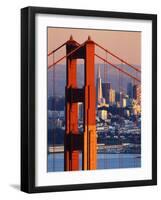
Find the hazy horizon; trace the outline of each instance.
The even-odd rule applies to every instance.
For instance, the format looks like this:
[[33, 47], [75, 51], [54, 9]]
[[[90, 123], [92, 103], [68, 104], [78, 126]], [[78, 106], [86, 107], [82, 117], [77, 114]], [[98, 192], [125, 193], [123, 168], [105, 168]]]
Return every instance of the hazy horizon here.
[[[110, 30], [102, 30], [84, 29], [62, 28], [58, 28], [48, 27], [48, 53], [55, 49], [69, 39], [72, 34], [73, 39], [82, 44], [88, 37], [90, 35], [92, 40], [94, 41], [126, 61], [136, 67], [141, 68], [141, 32], [114, 31]], [[55, 85], [56, 92], [59, 95], [64, 93], [65, 89], [66, 72], [65, 71], [66, 60], [65, 59], [59, 63], [55, 67], [55, 75], [56, 73], [55, 80], [56, 78]], [[123, 64], [119, 61], [103, 51], [98, 48], [95, 48], [95, 52], [108, 60], [115, 65], [119, 66], [126, 71], [140, 78], [140, 74], [136, 72], [132, 69], [127, 67], [127, 65]], [[119, 82], [118, 81], [118, 70], [114, 69], [114, 68], [107, 64], [108, 68], [107, 77], [107, 81], [112, 83], [112, 88], [117, 90]], [[64, 46], [63, 48], [59, 50], [52, 56], [48, 57], [48, 65], [56, 61], [66, 54], [66, 50]], [[83, 63], [79, 58], [77, 67], [78, 79], [78, 84], [79, 86], [83, 85], [83, 68], [80, 67]], [[51, 69], [48, 69], [48, 96], [52, 96], [52, 89], [53, 81]], [[126, 86], [128, 82], [132, 82], [128, 76], [121, 74], [123, 80], [122, 87], [127, 88]], [[95, 79], [97, 74], [96, 66], [100, 63], [104, 67], [104, 62], [100, 60], [95, 57]], [[101, 74], [102, 82], [104, 82], [104, 76], [103, 67], [101, 67]]]
[[[74, 40], [75, 40], [80, 43], [82, 43], [87, 40], [88, 36], [90, 36], [92, 40], [109, 50], [120, 57], [121, 58], [127, 61], [132, 64], [141, 65], [141, 32], [116, 31], [108, 30], [102, 30], [84, 29], [62, 28], [58, 28], [48, 27], [48, 53], [55, 49], [68, 40], [72, 34]], [[95, 48], [96, 53], [103, 56], [104, 57], [108, 56], [108, 60], [109, 60], [116, 64], [119, 64], [117, 59], [112, 58], [108, 53], [107, 55], [101, 50], [97, 48]], [[55, 60], [65, 55], [65, 48], [60, 49], [62, 50], [57, 51], [54, 57]], [[50, 65], [53, 61], [53, 56], [50, 56], [48, 62]], [[95, 63], [100, 62], [100, 60], [96, 58], [95, 59]], [[65, 60], [64, 59], [61, 63], [65, 62]]]

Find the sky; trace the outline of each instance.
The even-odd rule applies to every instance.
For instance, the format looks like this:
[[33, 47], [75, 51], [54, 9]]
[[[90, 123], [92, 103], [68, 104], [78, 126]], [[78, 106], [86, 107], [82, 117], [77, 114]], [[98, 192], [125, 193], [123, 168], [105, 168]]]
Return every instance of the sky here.
[[[114, 31], [106, 30], [81, 29], [63, 28], [58, 28], [48, 27], [48, 53], [55, 49], [69, 39], [72, 34], [73, 38], [73, 39], [80, 43], [82, 43], [87, 40], [88, 36], [91, 36], [91, 39], [105, 48], [111, 51], [123, 59], [127, 61], [131, 64], [137, 65], [141, 66], [141, 32]], [[109, 56], [111, 55], [106, 55], [103, 51], [96, 48], [96, 53], [97, 53], [105, 58], [107, 56], [109, 60], [116, 64], [120, 64], [119, 60], [113, 59]], [[55, 55], [55, 60], [59, 58], [64, 55], [65, 55], [65, 48], [60, 49]], [[53, 59], [51, 55], [48, 61], [49, 64], [52, 63]], [[97, 59], [96, 58], [95, 63], [99, 63], [101, 61]], [[65, 59], [64, 62], [65, 64]]]
[[[141, 66], [141, 32], [114, 31], [106, 30], [79, 29], [65, 28], [58, 28], [48, 27], [48, 39], [47, 37], [48, 45], [48, 53], [55, 49], [67, 41], [72, 34], [74, 40], [81, 44], [85, 42], [88, 38], [89, 35], [93, 41], [94, 41], [126, 61], [131, 64], [137, 66], [139, 69]], [[66, 64], [65, 59], [63, 61], [57, 64], [55, 69], [56, 77], [55, 75], [56, 80], [55, 85], [56, 83], [57, 93], [64, 92], [65, 82], [66, 77], [65, 74], [65, 68], [57, 65]], [[95, 50], [96, 54], [100, 55], [101, 57], [106, 58], [111, 62], [119, 66], [121, 64], [122, 68], [126, 71], [133, 74], [134, 76], [138, 76], [134, 70], [129, 68], [125, 65], [122, 65], [122, 63], [108, 54], [96, 47]], [[118, 72], [112, 67], [108, 67], [107, 80], [111, 82], [113, 88], [117, 88], [119, 83], [117, 80], [118, 78]], [[64, 46], [53, 55], [48, 58], [48, 66], [54, 62], [55, 62], [66, 54], [66, 50]], [[48, 72], [48, 95], [50, 96], [52, 93], [52, 86], [53, 82], [52, 80], [53, 75], [50, 69]], [[83, 73], [82, 68], [80, 69], [80, 65], [78, 65], [78, 82], [83, 82]], [[95, 63], [98, 67], [98, 64], [104, 65], [103, 61], [95, 57]], [[125, 81], [124, 87], [126, 88], [126, 84], [130, 81], [129, 80], [126, 75], [122, 75], [122, 77]], [[101, 76], [103, 80], [104, 74], [103, 67], [101, 67]], [[83, 62], [79, 60], [77, 63], [82, 64]]]

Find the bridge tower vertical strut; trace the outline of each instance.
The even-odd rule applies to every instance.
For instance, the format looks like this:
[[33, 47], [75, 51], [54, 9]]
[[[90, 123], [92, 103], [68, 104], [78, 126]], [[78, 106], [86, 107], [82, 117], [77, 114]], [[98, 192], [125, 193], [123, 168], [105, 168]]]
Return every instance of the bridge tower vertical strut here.
[[[72, 89], [77, 88], [77, 67], [76, 69], [77, 61], [75, 58], [69, 57], [68, 57], [66, 61], [66, 67], [67, 65], [66, 72], [66, 128], [65, 137], [64, 142], [65, 140], [64, 151], [64, 168], [66, 171], [77, 170], [79, 169], [79, 151], [75, 149], [74, 148], [73, 139], [77, 134], [78, 136], [78, 107], [77, 102], [73, 102], [72, 93]], [[66, 45], [66, 50], [68, 55], [68, 52], [73, 50], [77, 45], [73, 39], [71, 37], [70, 39]]]
[[[79, 170], [79, 152], [82, 152], [82, 170], [89, 170], [96, 169], [96, 153], [97, 155], [96, 146], [96, 116], [95, 112], [96, 108], [96, 96], [95, 81], [94, 52], [95, 46], [93, 41], [89, 37], [87, 41], [79, 48], [79, 44], [71, 37], [69, 41], [68, 41], [66, 45], [66, 49], [67, 55], [75, 49], [79, 49], [71, 55], [67, 56], [66, 63], [66, 101], [65, 105], [66, 109], [66, 128], [64, 142], [64, 167], [65, 171]], [[85, 79], [84, 88], [77, 88], [77, 59], [84, 59], [85, 67], [84, 73]], [[83, 134], [78, 132], [78, 103], [82, 101], [84, 112], [83, 119], [84, 121]]]
[[88, 170], [96, 169], [96, 157], [97, 153], [96, 144], [97, 143], [96, 138], [96, 97], [95, 78], [95, 66], [94, 61], [95, 45], [93, 41], [92, 41], [90, 37], [89, 36], [85, 46], [86, 55], [85, 56], [85, 86], [84, 91], [85, 89], [84, 106], [84, 143], [83, 162], [83, 169], [90, 169]]

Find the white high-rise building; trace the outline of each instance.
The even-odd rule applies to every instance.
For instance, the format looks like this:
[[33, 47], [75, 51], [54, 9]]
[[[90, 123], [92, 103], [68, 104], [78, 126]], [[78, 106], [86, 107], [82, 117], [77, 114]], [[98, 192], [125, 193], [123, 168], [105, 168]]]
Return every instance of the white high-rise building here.
[[98, 117], [102, 119], [102, 120], [106, 120], [108, 115], [106, 114], [108, 114], [107, 111], [108, 110], [98, 110]]
[[127, 106], [127, 98], [126, 100], [125, 96], [121, 91], [120, 94], [120, 107], [124, 107], [123, 108]]
[[114, 105], [115, 101], [115, 90], [114, 89], [110, 89], [109, 92], [109, 103], [111, 106]]
[[102, 82], [100, 72], [100, 65], [99, 65], [97, 70], [97, 74], [96, 87], [96, 91], [97, 105], [105, 104], [105, 99], [103, 98], [102, 91]]

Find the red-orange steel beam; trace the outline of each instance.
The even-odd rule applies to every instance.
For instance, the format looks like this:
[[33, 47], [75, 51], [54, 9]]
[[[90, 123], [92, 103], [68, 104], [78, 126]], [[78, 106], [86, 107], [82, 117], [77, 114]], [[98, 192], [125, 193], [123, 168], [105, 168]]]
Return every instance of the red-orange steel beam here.
[[111, 52], [100, 45], [96, 43], [94, 44], [108, 53], [122, 62], [126, 64], [138, 72], [141, 72], [141, 70], [135, 67], [127, 62], [116, 55]]
[[[68, 171], [79, 170], [79, 150], [74, 149], [73, 137], [76, 136], [74, 137], [78, 136], [78, 104], [76, 103], [71, 102], [67, 101], [67, 95], [68, 97], [70, 93], [69, 90], [71, 88], [77, 88], [77, 60], [75, 59], [69, 59], [68, 57], [67, 62], [67, 68], [66, 93], [66, 129], [65, 140], [67, 140], [67, 138], [70, 138], [70, 145], [71, 145], [69, 149], [66, 148], [68, 146], [65, 146], [65, 163], [64, 162], [65, 171]], [[67, 145], [67, 143], [64, 144]]]
[[64, 43], [49, 53], [48, 54], [49, 57], [51, 55], [61, 48], [66, 45], [67, 42]]
[[115, 65], [105, 59], [100, 56], [96, 54], [95, 55], [95, 56], [107, 63], [110, 64], [110, 65], [118, 70], [123, 73], [130, 77], [139, 82], [142, 82], [140, 80], [127, 72], [121, 69]]
[[96, 129], [96, 98], [95, 77], [95, 60], [94, 62], [95, 54], [95, 46], [94, 42], [90, 39], [90, 35], [89, 38], [85, 46], [85, 73], [84, 98], [84, 139], [83, 160], [83, 170], [95, 170], [97, 167], [97, 148]]
[[[127, 72], [121, 69], [115, 65], [111, 63], [105, 59], [101, 57], [96, 54], [94, 55], [99, 58], [105, 62], [109, 64], [118, 70], [130, 77], [139, 82], [141, 82], [140, 80], [135, 77], [131, 75]], [[81, 47], [85, 44], [85, 42], [81, 44], [80, 45], [77, 41], [78, 46], [79, 44], [80, 46], [76, 48], [72, 51], [55, 62], [48, 66], [48, 69], [57, 64], [61, 61], [67, 57], [71, 55], [75, 52]], [[116, 57], [121, 61], [126, 64], [135, 69], [136, 71], [141, 72], [141, 70], [138, 70], [140, 69], [134, 67], [125, 61], [121, 59], [112, 53], [107, 50], [98, 44], [96, 42], [95, 45], [96, 45], [112, 55], [112, 56]], [[57, 48], [56, 51], [59, 48], [61, 48], [61, 46], [64, 46], [67, 42], [64, 43], [64, 44]]]
[[[67, 41], [61, 45], [49, 53], [48, 54], [49, 57], [51, 55], [61, 48], [66, 45], [68, 41]], [[76, 44], [80, 45], [81, 44], [75, 41]]]
[[57, 64], [64, 59], [70, 56], [71, 55], [84, 45], [86, 43], [82, 43], [82, 44], [73, 50], [69, 53], [58, 60], [54, 63], [52, 63], [52, 64], [48, 66], [48, 69]]

